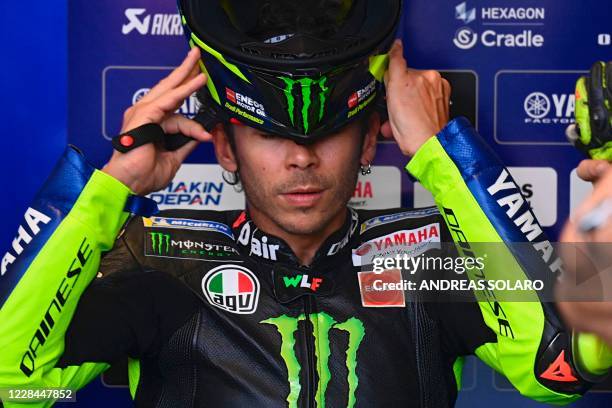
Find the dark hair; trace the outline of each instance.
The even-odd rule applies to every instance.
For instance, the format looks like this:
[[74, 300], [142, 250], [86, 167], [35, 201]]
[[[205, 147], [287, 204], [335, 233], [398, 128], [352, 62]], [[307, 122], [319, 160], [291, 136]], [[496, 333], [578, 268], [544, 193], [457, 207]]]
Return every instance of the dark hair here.
[[343, 0], [301, 0], [297, 1], [279, 0], [266, 0], [259, 9], [259, 13], [257, 25], [249, 34], [259, 39], [264, 40], [277, 35], [303, 33], [312, 35], [319, 38], [325, 38], [335, 35], [350, 10], [351, 1]]

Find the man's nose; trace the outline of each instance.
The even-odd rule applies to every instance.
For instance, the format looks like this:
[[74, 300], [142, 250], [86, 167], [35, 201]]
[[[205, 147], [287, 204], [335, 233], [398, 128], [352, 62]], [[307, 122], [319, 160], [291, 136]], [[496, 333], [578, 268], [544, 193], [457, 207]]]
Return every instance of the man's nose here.
[[310, 167], [316, 167], [319, 163], [319, 158], [315, 146], [317, 144], [300, 144], [293, 141], [287, 141], [287, 155], [286, 159], [288, 167], [293, 168], [306, 169]]

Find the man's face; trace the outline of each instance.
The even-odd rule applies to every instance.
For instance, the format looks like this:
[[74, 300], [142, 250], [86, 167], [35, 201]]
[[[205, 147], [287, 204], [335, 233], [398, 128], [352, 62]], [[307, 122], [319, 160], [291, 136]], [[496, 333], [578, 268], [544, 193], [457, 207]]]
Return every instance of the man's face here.
[[235, 159], [250, 211], [253, 217], [256, 213], [264, 223], [260, 227], [272, 224], [286, 233], [300, 235], [316, 234], [344, 214], [346, 206], [354, 191], [362, 156], [362, 130], [357, 122], [347, 126], [337, 133], [326, 137], [313, 144], [307, 145], [300, 145], [288, 139], [263, 134], [253, 128], [245, 126], [235, 126]]

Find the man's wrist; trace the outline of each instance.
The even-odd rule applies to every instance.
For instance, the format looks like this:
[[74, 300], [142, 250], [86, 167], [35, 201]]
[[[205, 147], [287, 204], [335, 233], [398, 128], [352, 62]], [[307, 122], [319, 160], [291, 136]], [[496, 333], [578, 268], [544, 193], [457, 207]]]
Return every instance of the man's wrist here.
[[125, 186], [130, 189], [133, 194], [139, 195], [143, 194], [142, 186], [140, 184], [139, 179], [133, 176], [121, 168], [118, 167], [109, 162], [100, 170], [120, 182]]

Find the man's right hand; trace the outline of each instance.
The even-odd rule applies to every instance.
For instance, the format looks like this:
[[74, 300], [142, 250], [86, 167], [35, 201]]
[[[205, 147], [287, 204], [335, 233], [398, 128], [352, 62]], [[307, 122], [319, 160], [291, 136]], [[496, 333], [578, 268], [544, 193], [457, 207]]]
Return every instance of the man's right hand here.
[[166, 134], [181, 133], [194, 139], [175, 151], [167, 151], [160, 145], [150, 143], [134, 149], [124, 154], [115, 150], [110, 160], [102, 170], [122, 182], [138, 195], [144, 195], [164, 188], [173, 178], [184, 160], [200, 142], [210, 141], [212, 137], [200, 124], [174, 112], [183, 104], [185, 99], [205, 85], [207, 79], [198, 66], [200, 52], [198, 48], [192, 48], [181, 65], [154, 87], [139, 101], [125, 111], [121, 134], [148, 123], [160, 124]]

